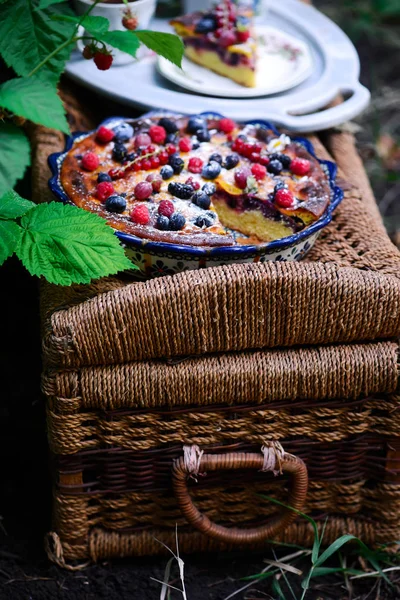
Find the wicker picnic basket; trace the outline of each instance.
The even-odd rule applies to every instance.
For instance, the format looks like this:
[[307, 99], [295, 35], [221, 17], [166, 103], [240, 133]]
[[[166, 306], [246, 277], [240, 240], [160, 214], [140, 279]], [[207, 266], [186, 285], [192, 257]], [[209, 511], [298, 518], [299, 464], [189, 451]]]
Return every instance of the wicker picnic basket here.
[[[324, 539], [327, 543], [344, 532], [354, 533], [368, 543], [378, 544], [400, 539], [400, 436], [398, 338], [400, 331], [400, 255], [387, 237], [351, 135], [332, 131], [323, 144], [313, 137], [319, 156], [331, 153], [340, 166], [345, 198], [332, 221], [304, 262], [226, 266], [184, 273], [143, 282], [133, 282], [125, 277], [110, 277], [90, 285], [61, 288], [42, 283], [44, 373], [43, 388], [47, 401], [48, 431], [54, 474], [54, 525], [48, 540], [48, 555], [62, 566], [107, 558], [165, 552], [161, 543], [173, 547], [177, 525], [181, 552], [214, 549], [262, 547], [271, 539], [311, 545], [313, 534], [310, 524], [290, 510], [268, 500], [269, 496], [312, 515], [321, 528], [327, 519]], [[33, 175], [37, 201], [48, 200], [46, 155], [59, 150], [63, 142], [58, 133], [36, 127], [33, 133], [35, 148]], [[67, 99], [72, 123], [83, 129], [82, 114], [71, 98]]]

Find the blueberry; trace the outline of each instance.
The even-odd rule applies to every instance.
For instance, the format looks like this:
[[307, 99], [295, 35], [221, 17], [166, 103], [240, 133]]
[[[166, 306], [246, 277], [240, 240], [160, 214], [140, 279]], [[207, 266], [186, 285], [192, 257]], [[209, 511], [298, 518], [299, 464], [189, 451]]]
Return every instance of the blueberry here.
[[211, 203], [211, 199], [210, 198], [207, 194], [202, 191], [198, 191], [193, 194], [193, 195], [191, 199], [193, 203], [197, 205], [198, 207], [203, 209], [205, 210], [209, 209]]
[[162, 167], [160, 171], [160, 174], [163, 180], [167, 180], [171, 178], [174, 174], [174, 172], [173, 168], [169, 165], [166, 165]]
[[199, 129], [196, 133], [196, 134], [198, 141], [202, 142], [206, 142], [210, 141], [211, 137], [209, 132], [208, 130], [204, 128], [205, 129]]
[[288, 188], [288, 185], [282, 181], [280, 181], [275, 185], [274, 189], [274, 193], [280, 189]]
[[270, 161], [270, 162], [267, 167], [268, 172], [276, 175], [281, 173], [280, 172], [283, 170], [283, 166], [282, 163], [278, 160], [277, 159]]
[[115, 134], [115, 141], [120, 143], [128, 141], [133, 135], [133, 130], [132, 126], [127, 123], [122, 123], [113, 128], [113, 130]]
[[215, 221], [208, 216], [206, 215], [201, 215], [196, 218], [194, 222], [194, 225], [198, 227], [209, 227], [214, 224], [212, 223]]
[[207, 124], [205, 119], [202, 117], [198, 115], [189, 118], [187, 126], [187, 131], [190, 133], [195, 134], [198, 130], [205, 129], [207, 128]]
[[212, 15], [205, 15], [198, 21], [195, 27], [195, 33], [199, 33], [203, 34], [208, 33], [214, 31], [217, 27], [217, 23], [215, 17]]
[[174, 121], [168, 118], [164, 117], [158, 121], [158, 125], [163, 126], [166, 131], [168, 134], [172, 134], [178, 131], [178, 127]]
[[178, 136], [174, 133], [171, 133], [167, 134], [165, 141], [166, 144], [176, 144], [178, 141]]
[[214, 183], [208, 182], [202, 186], [202, 190], [209, 196], [213, 195], [216, 191], [217, 188], [216, 187]]
[[276, 160], [280, 161], [284, 169], [289, 169], [290, 167], [291, 161], [290, 157], [284, 154], [276, 153], [274, 153], [269, 156], [270, 160]]
[[235, 167], [236, 167], [240, 160], [239, 154], [233, 153], [229, 155], [225, 157], [225, 159], [222, 166], [227, 169], [231, 169]]
[[135, 160], [138, 156], [138, 154], [134, 152], [127, 154], [126, 159], [127, 161], [131, 161]]
[[200, 143], [196, 140], [194, 141], [192, 141], [192, 150], [195, 150], [199, 148], [200, 147]]
[[239, 134], [236, 138], [244, 142], [245, 144], [248, 140], [247, 136], [243, 134]]
[[169, 230], [170, 226], [170, 221], [168, 217], [163, 215], [159, 215], [156, 222], [156, 227], [160, 230], [164, 231]]
[[215, 179], [220, 174], [221, 170], [221, 166], [218, 162], [212, 161], [211, 162], [204, 166], [201, 173], [203, 178], [208, 179]]
[[186, 220], [182, 213], [173, 213], [169, 221], [169, 228], [174, 231], [178, 231], [182, 229], [185, 226]]
[[128, 153], [126, 148], [123, 144], [119, 143], [115, 143], [114, 146], [112, 153], [112, 157], [115, 161], [120, 162], [124, 162], [122, 161], [126, 159]]
[[221, 155], [217, 153], [214, 153], [210, 156], [209, 161], [213, 161], [218, 162], [221, 166], [223, 160]]
[[97, 183], [106, 182], [111, 182], [112, 180], [112, 179], [108, 173], [99, 173], [97, 179]]
[[122, 213], [126, 208], [127, 204], [126, 200], [122, 196], [116, 195], [112, 195], [107, 198], [105, 205], [106, 210], [110, 212], [118, 213]]
[[180, 174], [183, 169], [184, 165], [184, 161], [178, 156], [174, 154], [169, 156], [169, 164], [172, 168], [175, 174]]
[[177, 182], [171, 182], [168, 186], [168, 190], [170, 194], [176, 197], [181, 199], [186, 200], [191, 198], [193, 194], [193, 187], [189, 185]]

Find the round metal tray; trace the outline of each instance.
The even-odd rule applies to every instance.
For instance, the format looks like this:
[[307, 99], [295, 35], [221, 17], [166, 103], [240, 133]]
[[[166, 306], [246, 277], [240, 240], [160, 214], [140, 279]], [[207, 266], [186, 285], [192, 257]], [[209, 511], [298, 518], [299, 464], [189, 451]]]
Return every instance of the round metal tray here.
[[[84, 60], [78, 52], [74, 53], [66, 69], [67, 74], [78, 82], [120, 102], [136, 107], [172, 110], [190, 114], [206, 110], [220, 112], [239, 121], [254, 118], [268, 119], [276, 124], [300, 131], [316, 131], [338, 125], [356, 116], [368, 105], [370, 93], [358, 80], [360, 67], [357, 52], [349, 39], [338, 26], [316, 9], [297, 0], [283, 0], [279, 4], [271, 7], [264, 22], [274, 27], [284, 30], [307, 43], [311, 51], [314, 67], [312, 74], [301, 84], [285, 92], [260, 98], [221, 98], [190, 93], [168, 81], [157, 72], [155, 56], [147, 57], [129, 64], [114, 67], [108, 72], [98, 71], [92, 61]], [[170, 30], [167, 21], [156, 19], [150, 24], [153, 29]], [[341, 92], [344, 96], [344, 102], [331, 108], [325, 108]], [[257, 22], [263, 22], [261, 16]]]

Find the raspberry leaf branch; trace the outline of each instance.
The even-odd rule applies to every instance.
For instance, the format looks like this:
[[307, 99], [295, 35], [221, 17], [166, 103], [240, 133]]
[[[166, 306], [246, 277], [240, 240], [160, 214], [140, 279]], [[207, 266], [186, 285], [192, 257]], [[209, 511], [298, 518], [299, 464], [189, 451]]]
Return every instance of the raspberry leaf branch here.
[[9, 190], [0, 199], [0, 264], [15, 253], [31, 274], [44, 277], [51, 283], [62, 285], [70, 285], [74, 283], [88, 283], [93, 279], [135, 267], [125, 255], [124, 251], [113, 231], [101, 217], [73, 206], [54, 202], [47, 204], [37, 205], [21, 197], [14, 190]]

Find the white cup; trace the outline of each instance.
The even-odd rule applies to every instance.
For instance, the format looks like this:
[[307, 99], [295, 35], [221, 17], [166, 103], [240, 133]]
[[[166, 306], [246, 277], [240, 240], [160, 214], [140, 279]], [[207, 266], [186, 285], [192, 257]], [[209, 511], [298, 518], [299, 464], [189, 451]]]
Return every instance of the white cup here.
[[[94, 16], [101, 16], [107, 18], [110, 24], [109, 30], [126, 30], [122, 23], [122, 19], [126, 10], [129, 8], [133, 16], [137, 18], [138, 22], [137, 29], [146, 29], [155, 12], [156, 4], [156, 0], [137, 0], [127, 3], [110, 3], [100, 2], [91, 10], [90, 14]], [[73, 0], [73, 6], [78, 15], [83, 15], [94, 2], [91, 0]], [[132, 56], [112, 48], [114, 59], [113, 64], [125, 64], [134, 60]], [[81, 49], [82, 43], [77, 45]]]

